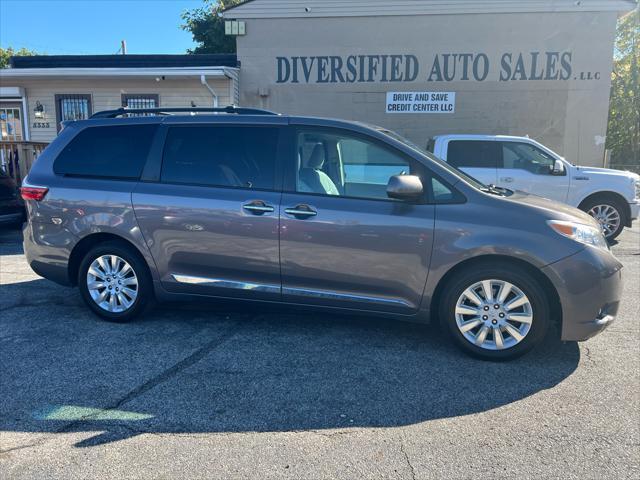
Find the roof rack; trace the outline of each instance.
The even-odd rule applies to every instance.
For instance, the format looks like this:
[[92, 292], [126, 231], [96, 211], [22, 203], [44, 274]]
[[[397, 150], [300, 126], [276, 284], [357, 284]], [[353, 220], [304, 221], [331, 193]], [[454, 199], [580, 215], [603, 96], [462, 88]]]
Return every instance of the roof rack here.
[[222, 113], [246, 115], [279, 115], [278, 113], [267, 110], [254, 108], [238, 107], [231, 105], [224, 107], [190, 107], [168, 108], [121, 108], [113, 110], [108, 110], [97, 112], [90, 117], [91, 119], [108, 118], [115, 118], [129, 114], [151, 114], [168, 115], [174, 113], [180, 113], [184, 112], [193, 113]]

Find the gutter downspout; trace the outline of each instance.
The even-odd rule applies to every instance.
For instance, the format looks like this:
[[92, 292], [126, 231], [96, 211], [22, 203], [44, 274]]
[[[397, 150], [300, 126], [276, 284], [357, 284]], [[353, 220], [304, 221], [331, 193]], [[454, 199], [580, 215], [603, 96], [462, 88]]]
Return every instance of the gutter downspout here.
[[201, 84], [209, 91], [213, 98], [213, 107], [216, 108], [218, 107], [218, 97], [217, 95], [211, 86], [207, 83], [206, 77], [203, 73], [200, 77]]
[[26, 90], [23, 95], [21, 100], [23, 111], [24, 133], [25, 141], [31, 141], [30, 130], [29, 126], [30, 122], [30, 113], [27, 108], [28, 108], [28, 104], [26, 96]]

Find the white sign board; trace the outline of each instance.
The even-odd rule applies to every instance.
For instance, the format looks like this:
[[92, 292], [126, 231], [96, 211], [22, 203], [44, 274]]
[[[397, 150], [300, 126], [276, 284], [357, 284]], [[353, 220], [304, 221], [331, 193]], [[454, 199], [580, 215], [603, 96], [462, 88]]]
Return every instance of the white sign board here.
[[386, 113], [455, 113], [455, 92], [387, 92], [386, 105]]

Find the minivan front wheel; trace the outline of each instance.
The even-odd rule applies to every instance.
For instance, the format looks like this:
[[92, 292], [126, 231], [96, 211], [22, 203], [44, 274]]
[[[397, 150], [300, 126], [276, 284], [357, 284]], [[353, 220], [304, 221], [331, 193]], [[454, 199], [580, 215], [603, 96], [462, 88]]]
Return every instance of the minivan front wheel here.
[[118, 242], [108, 242], [97, 246], [87, 252], [80, 265], [78, 276], [78, 285], [84, 300], [94, 313], [107, 320], [115, 322], [127, 322], [142, 312], [147, 305], [151, 295], [151, 283], [147, 269], [137, 253], [130, 248]]
[[453, 277], [446, 288], [441, 306], [440, 316], [455, 344], [471, 355], [488, 360], [506, 360], [520, 356], [532, 349], [545, 335], [549, 322], [550, 311], [544, 291], [530, 274], [518, 267], [486, 266], [459, 273]]

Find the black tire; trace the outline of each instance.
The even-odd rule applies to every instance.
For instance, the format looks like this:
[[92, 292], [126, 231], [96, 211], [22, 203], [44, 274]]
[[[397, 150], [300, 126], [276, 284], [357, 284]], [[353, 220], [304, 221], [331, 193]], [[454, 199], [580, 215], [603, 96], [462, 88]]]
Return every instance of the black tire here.
[[594, 207], [601, 205], [606, 205], [612, 207], [618, 212], [620, 219], [620, 223], [616, 230], [609, 235], [605, 235], [606, 240], [610, 242], [616, 239], [622, 232], [628, 221], [625, 211], [625, 205], [619, 200], [614, 197], [604, 195], [602, 196], [596, 196], [590, 199], [588, 199], [580, 205], [580, 209], [587, 213]]
[[[77, 283], [82, 297], [85, 302], [94, 313], [103, 319], [111, 322], [122, 323], [128, 322], [141, 315], [152, 302], [153, 296], [152, 280], [146, 262], [136, 250], [123, 242], [109, 241], [100, 244], [89, 250], [81, 261], [78, 273]], [[125, 310], [121, 312], [110, 312], [100, 307], [92, 298], [87, 283], [87, 274], [92, 262], [104, 255], [115, 255], [126, 261], [134, 271], [137, 278], [137, 296], [131, 305]]]
[[[439, 316], [443, 329], [447, 332], [456, 346], [469, 355], [485, 360], [498, 361], [511, 360], [527, 353], [542, 341], [551, 322], [549, 300], [544, 290], [532, 275], [525, 270], [516, 265], [505, 264], [481, 265], [456, 273], [447, 283], [444, 288], [440, 303]], [[533, 319], [529, 330], [521, 341], [511, 347], [500, 350], [488, 350], [471, 343], [458, 328], [455, 311], [458, 300], [467, 288], [488, 278], [508, 282], [515, 286], [523, 292], [529, 300], [533, 311]]]

